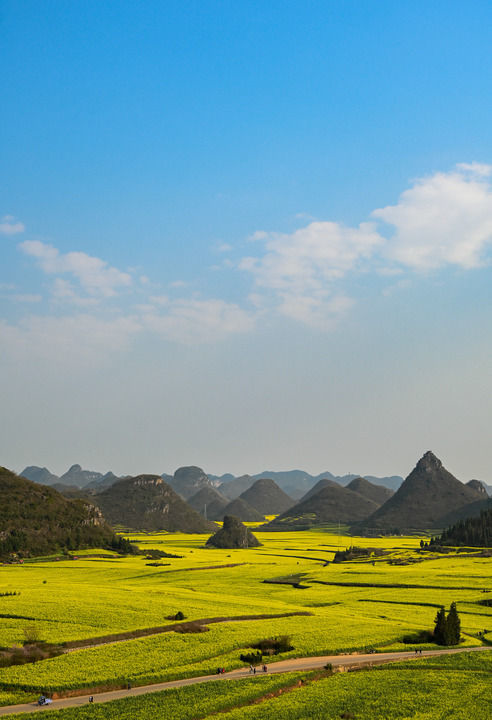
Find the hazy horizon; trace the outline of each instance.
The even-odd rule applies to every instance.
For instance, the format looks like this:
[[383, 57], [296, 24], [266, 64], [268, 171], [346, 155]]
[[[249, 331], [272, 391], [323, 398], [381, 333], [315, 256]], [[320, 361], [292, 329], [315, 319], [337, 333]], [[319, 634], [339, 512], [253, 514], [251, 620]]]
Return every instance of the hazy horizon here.
[[197, 2], [44, 3], [4, 1], [0, 15], [2, 116], [0, 220], [0, 464], [18, 471], [33, 463], [61, 475], [72, 464], [115, 474], [162, 473], [193, 463], [216, 475], [299, 468], [314, 474], [408, 475], [424, 452], [430, 448], [453, 475], [465, 481], [476, 478], [492, 484], [490, 429], [492, 410], [492, 125], [490, 44], [492, 5], [481, 1], [466, 7], [457, 0], [427, 4], [382, 2], [243, 3]]

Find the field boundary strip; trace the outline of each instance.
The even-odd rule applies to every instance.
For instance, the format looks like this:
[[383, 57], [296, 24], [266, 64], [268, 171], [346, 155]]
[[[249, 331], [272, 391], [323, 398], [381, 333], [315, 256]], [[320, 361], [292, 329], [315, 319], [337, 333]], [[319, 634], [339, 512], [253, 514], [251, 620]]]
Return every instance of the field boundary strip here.
[[358, 587], [396, 589], [424, 589], [447, 590], [452, 590], [457, 591], [468, 590], [477, 592], [485, 590], [491, 592], [492, 588], [482, 588], [463, 586], [451, 586], [429, 585], [416, 584], [398, 583], [379, 583], [375, 582], [371, 583], [367, 582], [335, 581], [330, 581], [314, 580], [310, 579], [309, 582], [316, 584], [320, 584], [329, 586], [350, 587]]
[[82, 640], [69, 641], [63, 644], [65, 653], [80, 649], [95, 647], [103, 645], [126, 641], [143, 637], [171, 632], [185, 632], [189, 629], [193, 629], [193, 626], [232, 622], [260, 620], [265, 619], [272, 619], [296, 616], [311, 616], [314, 614], [309, 611], [294, 611], [282, 613], [227, 616], [221, 616], [209, 618], [196, 619], [188, 621], [169, 624], [168, 625], [141, 629], [119, 633]]

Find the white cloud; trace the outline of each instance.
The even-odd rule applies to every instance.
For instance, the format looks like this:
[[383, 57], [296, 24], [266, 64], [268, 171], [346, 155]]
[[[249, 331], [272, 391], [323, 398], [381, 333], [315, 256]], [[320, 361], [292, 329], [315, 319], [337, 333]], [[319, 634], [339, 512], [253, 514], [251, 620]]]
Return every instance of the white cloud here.
[[25, 227], [23, 223], [18, 221], [16, 222], [14, 217], [10, 215], [6, 215], [1, 218], [0, 225], [0, 233], [7, 235], [13, 235], [21, 233], [25, 231]]
[[219, 243], [215, 248], [216, 251], [220, 253], [227, 253], [231, 251], [232, 251], [233, 247], [228, 243], [223, 242], [225, 243]]
[[128, 287], [133, 283], [130, 275], [110, 266], [105, 261], [82, 252], [70, 252], [65, 254], [61, 253], [53, 246], [35, 240], [22, 242], [19, 246], [25, 254], [37, 259], [42, 270], [48, 274], [70, 274], [77, 279], [82, 289], [90, 295], [102, 297], [110, 297], [116, 295], [117, 288]]
[[325, 330], [333, 329], [336, 325], [354, 304], [354, 300], [342, 294], [330, 296], [321, 294], [302, 295], [296, 294], [281, 293], [280, 297], [281, 301], [278, 309], [280, 313], [288, 317], [299, 321], [314, 328]]
[[346, 311], [352, 302], [339, 288], [343, 279], [362, 270], [381, 276], [402, 275], [410, 270], [421, 271], [453, 265], [466, 269], [480, 267], [488, 261], [487, 250], [492, 243], [492, 166], [473, 162], [459, 164], [452, 171], [421, 178], [400, 195], [397, 205], [376, 209], [370, 216], [393, 227], [385, 237], [374, 222], [367, 222], [353, 228], [333, 222], [313, 222], [290, 234], [256, 232], [248, 239], [262, 246], [264, 253], [259, 252], [240, 261], [239, 268], [253, 275], [257, 292], [263, 299], [255, 302], [265, 308], [268, 299], [281, 314], [317, 327], [331, 327], [335, 318]]
[[240, 263], [240, 269], [252, 273], [257, 287], [271, 292], [280, 312], [284, 315], [318, 327], [331, 327], [336, 316], [344, 313], [352, 302], [343, 294], [336, 294], [333, 289], [335, 283], [349, 273], [361, 269], [383, 242], [383, 238], [377, 233], [372, 223], [363, 223], [354, 229], [334, 222], [314, 222], [290, 234], [257, 232], [252, 236], [252, 240], [265, 242], [266, 253], [261, 257], [244, 257]]
[[164, 306], [169, 305], [170, 300], [168, 296], [166, 295], [154, 295], [149, 298], [150, 302], [160, 306]]
[[97, 298], [93, 297], [82, 296], [78, 293], [76, 291], [73, 285], [66, 279], [57, 277], [55, 280], [52, 287], [52, 295], [54, 299], [63, 303], [67, 303], [67, 302], [80, 307], [86, 307], [96, 305], [98, 302]]
[[252, 272], [259, 286], [278, 290], [296, 288], [299, 292], [308, 289], [325, 287], [327, 282], [340, 278], [357, 268], [361, 261], [370, 257], [382, 242], [382, 238], [375, 230], [372, 223], [363, 223], [357, 228], [346, 227], [334, 222], [315, 222], [290, 234], [268, 233], [255, 233], [254, 238], [266, 240], [266, 253], [261, 259], [250, 257], [244, 258], [239, 265], [241, 269]]
[[150, 313], [143, 315], [142, 324], [150, 331], [161, 335], [170, 340], [188, 344], [193, 344], [215, 342], [231, 334], [248, 332], [253, 329], [255, 320], [251, 314], [236, 305], [218, 299], [200, 300], [193, 299], [187, 300], [174, 300], [170, 305], [167, 314]]
[[492, 166], [487, 164], [483, 164], [475, 162], [470, 163], [458, 163], [456, 167], [460, 170], [470, 172], [476, 175], [487, 177], [492, 174]]
[[477, 268], [485, 263], [486, 247], [492, 243], [492, 187], [489, 177], [492, 172], [492, 166], [474, 163], [458, 165], [456, 169], [448, 173], [437, 173], [429, 177], [418, 180], [412, 187], [401, 194], [397, 204], [376, 210], [371, 214], [396, 228], [388, 241], [385, 254], [387, 258], [415, 270], [435, 269], [447, 265], [455, 265], [465, 269]]

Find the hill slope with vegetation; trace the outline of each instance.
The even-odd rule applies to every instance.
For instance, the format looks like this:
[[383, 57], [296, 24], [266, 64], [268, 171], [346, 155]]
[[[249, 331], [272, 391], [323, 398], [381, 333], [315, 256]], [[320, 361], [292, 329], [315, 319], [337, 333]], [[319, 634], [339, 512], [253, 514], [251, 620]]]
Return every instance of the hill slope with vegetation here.
[[231, 501], [223, 510], [223, 515], [231, 515], [237, 517], [243, 522], [250, 522], [263, 521], [265, 516], [240, 497]]
[[240, 495], [240, 498], [258, 511], [264, 515], [279, 514], [287, 510], [295, 504], [295, 501], [290, 497], [276, 484], [274, 480], [266, 478], [262, 478], [257, 480], [254, 484]]
[[308, 527], [328, 523], [349, 523], [363, 520], [371, 515], [378, 507], [376, 503], [351, 490], [341, 486], [334, 481], [326, 480], [323, 487], [319, 492], [291, 508], [261, 528], [265, 530], [294, 530], [304, 527]]
[[446, 530], [438, 537], [432, 538], [428, 546], [433, 547], [446, 545], [451, 546], [482, 547], [492, 547], [492, 506], [488, 509], [482, 511], [478, 517], [473, 517], [462, 520]]
[[216, 533], [207, 540], [206, 546], [225, 549], [248, 548], [259, 547], [260, 543], [250, 530], [236, 517], [232, 516], [224, 516], [223, 527], [219, 529]]
[[362, 477], [358, 477], [353, 480], [347, 485], [347, 489], [354, 491], [378, 504], [380, 506], [384, 504], [388, 499], [394, 495], [394, 491], [386, 487], [375, 484]]
[[108, 546], [113, 538], [113, 531], [106, 523], [97, 508], [81, 499], [67, 499], [51, 487], [35, 483], [0, 466], [0, 556], [5, 557], [12, 553], [22, 556], [40, 555], [58, 552], [62, 549], [74, 550], [86, 547]]
[[213, 520], [223, 519], [223, 511], [229, 501], [213, 487], [205, 486], [188, 500], [188, 504], [195, 510], [208, 519]]
[[188, 532], [205, 532], [214, 530], [218, 526], [206, 520], [192, 508], [158, 475], [141, 475], [136, 477], [123, 479], [117, 482], [97, 496], [97, 503], [106, 518], [114, 525], [119, 525], [136, 530], [158, 531], [162, 530]]

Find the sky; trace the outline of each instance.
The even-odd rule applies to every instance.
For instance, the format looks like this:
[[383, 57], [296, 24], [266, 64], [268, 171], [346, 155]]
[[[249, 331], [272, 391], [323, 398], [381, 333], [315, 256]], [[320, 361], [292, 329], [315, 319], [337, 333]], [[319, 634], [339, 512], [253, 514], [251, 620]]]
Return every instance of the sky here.
[[393, 0], [145, 1], [0, 0], [0, 464], [19, 472], [27, 465], [45, 466], [58, 475], [72, 465], [115, 474], [172, 473], [178, 466], [195, 464], [214, 474], [302, 468], [306, 471], [406, 476], [425, 451], [431, 448], [456, 477], [492, 482], [492, 133], [492, 6], [488, 0]]

